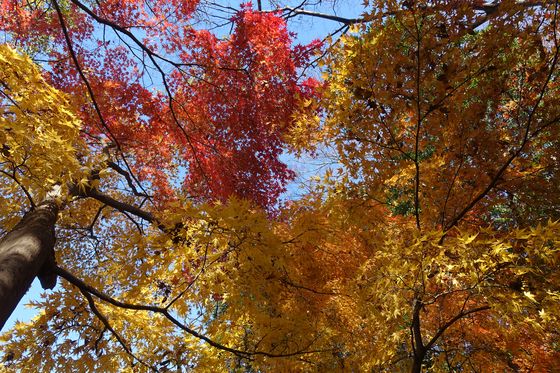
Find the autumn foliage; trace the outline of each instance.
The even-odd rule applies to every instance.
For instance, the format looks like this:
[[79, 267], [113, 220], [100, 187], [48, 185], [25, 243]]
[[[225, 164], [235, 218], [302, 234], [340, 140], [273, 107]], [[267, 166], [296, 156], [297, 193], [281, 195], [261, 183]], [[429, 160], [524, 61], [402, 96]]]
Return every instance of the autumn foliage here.
[[[306, 82], [298, 81], [297, 69], [305, 63], [312, 47], [292, 46], [292, 40], [282, 19], [272, 13], [258, 13], [245, 6], [231, 18], [233, 31], [229, 38], [222, 39], [207, 30], [194, 28], [192, 20], [198, 2], [181, 1], [159, 2], [154, 6], [140, 2], [104, 1], [90, 8], [88, 4], [79, 2], [62, 2], [56, 7], [48, 2], [31, 5], [16, 1], [3, 1], [0, 23], [2, 30], [9, 35], [13, 44], [48, 61], [49, 78], [55, 87], [71, 95], [86, 130], [92, 147], [100, 151], [118, 146], [118, 153], [128, 154], [131, 169], [140, 180], [149, 182], [160, 199], [178, 197], [173, 189], [177, 183], [183, 184], [188, 194], [199, 199], [225, 199], [233, 195], [251, 200], [263, 207], [271, 206], [293, 175], [278, 158], [283, 150], [282, 137], [292, 121], [292, 114], [299, 99], [314, 95]], [[133, 35], [135, 29], [143, 30], [144, 37]]]
[[[558, 4], [553, 2], [407, 1], [367, 1], [363, 18], [350, 20], [342, 35], [318, 54], [319, 42], [296, 47], [281, 12], [260, 12], [245, 3], [227, 19], [232, 31], [226, 36], [200, 25], [211, 21], [217, 4], [194, 1], [69, 1], [35, 2], [1, 1], [0, 28], [11, 46], [0, 46], [2, 232], [7, 233], [55, 184], [63, 186], [56, 252], [59, 286], [34, 304], [42, 311], [30, 322], [17, 324], [2, 336], [4, 368], [8, 370], [151, 371], [185, 370], [208, 371], [554, 371], [560, 358], [559, 336], [560, 292], [560, 207], [558, 58]], [[335, 165], [308, 183], [306, 195], [279, 205], [278, 198], [295, 175], [279, 158], [285, 151], [307, 152]], [[323, 82], [299, 76], [313, 58], [319, 58]]]

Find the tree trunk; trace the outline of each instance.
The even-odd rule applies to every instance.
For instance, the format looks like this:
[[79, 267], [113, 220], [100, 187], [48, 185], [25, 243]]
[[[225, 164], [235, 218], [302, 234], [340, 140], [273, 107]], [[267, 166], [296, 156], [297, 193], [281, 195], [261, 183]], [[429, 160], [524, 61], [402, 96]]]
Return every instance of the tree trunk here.
[[422, 363], [427, 352], [428, 348], [424, 344], [423, 339], [421, 333], [421, 324], [420, 313], [423, 307], [423, 304], [420, 299], [416, 297], [413, 303], [412, 328], [413, 337], [412, 342], [413, 352], [414, 350], [413, 363], [411, 373], [421, 373], [422, 369]]
[[0, 331], [23, 296], [29, 288], [34, 279], [38, 276], [44, 289], [53, 289], [56, 283], [54, 248], [55, 240], [55, 225], [59, 209], [56, 199], [56, 193], [50, 193], [46, 200], [24, 216], [20, 222], [0, 240]]
[[422, 357], [418, 356], [415, 356], [413, 361], [413, 365], [411, 371], [411, 373], [421, 373], [422, 369], [423, 355]]

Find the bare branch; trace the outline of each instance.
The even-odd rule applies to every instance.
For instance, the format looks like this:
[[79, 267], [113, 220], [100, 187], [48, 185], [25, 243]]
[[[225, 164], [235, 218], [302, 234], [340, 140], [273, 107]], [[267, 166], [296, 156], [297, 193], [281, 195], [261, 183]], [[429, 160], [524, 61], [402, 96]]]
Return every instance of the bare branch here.
[[350, 25], [360, 23], [367, 21], [363, 18], [347, 18], [329, 14], [311, 11], [303, 9], [296, 8], [290, 7], [285, 7], [277, 10], [283, 12], [287, 13], [285, 17], [290, 18], [298, 15], [302, 15], [309, 16], [329, 20], [341, 23], [345, 25]]
[[100, 192], [96, 189], [92, 188], [87, 188], [84, 190], [80, 190], [78, 186], [74, 186], [70, 188], [73, 195], [77, 196], [86, 197], [90, 197], [95, 199], [105, 204], [122, 212], [127, 212], [143, 219], [151, 223], [157, 221], [152, 214], [135, 206], [119, 201], [107, 195]]
[[129, 172], [128, 172], [122, 168], [116, 163], [111, 161], [109, 161], [108, 163], [107, 161], [107, 166], [126, 178], [127, 183], [132, 190], [132, 191], [135, 196], [144, 197], [149, 197], [147, 194], [139, 192], [138, 191], [134, 184], [133, 180]]

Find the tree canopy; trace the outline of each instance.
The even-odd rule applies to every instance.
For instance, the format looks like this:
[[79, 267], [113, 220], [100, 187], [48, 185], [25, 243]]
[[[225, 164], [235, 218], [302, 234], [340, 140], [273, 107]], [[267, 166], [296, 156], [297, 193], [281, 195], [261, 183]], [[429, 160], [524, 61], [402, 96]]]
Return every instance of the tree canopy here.
[[[391, 371], [553, 371], [559, 359], [560, 272], [559, 59], [557, 2], [497, 1], [365, 1], [363, 15], [351, 19], [312, 10], [310, 0], [295, 7], [275, 2], [232, 6], [206, 1], [97, 1], [61, 0], [28, 2], [0, 1], [0, 31], [8, 43], [0, 46], [0, 204], [0, 292], [39, 276], [44, 287], [53, 289], [56, 276], [60, 284], [34, 304], [41, 312], [28, 323], [18, 323], [1, 336], [3, 369], [10, 371]], [[286, 152], [311, 155], [332, 166], [308, 182], [306, 195], [281, 203], [277, 201], [295, 174], [280, 158]], [[340, 24], [323, 40], [297, 46], [286, 22], [295, 16], [321, 18]], [[309, 70], [322, 72], [322, 78], [308, 77]], [[18, 302], [20, 290], [6, 290]]]

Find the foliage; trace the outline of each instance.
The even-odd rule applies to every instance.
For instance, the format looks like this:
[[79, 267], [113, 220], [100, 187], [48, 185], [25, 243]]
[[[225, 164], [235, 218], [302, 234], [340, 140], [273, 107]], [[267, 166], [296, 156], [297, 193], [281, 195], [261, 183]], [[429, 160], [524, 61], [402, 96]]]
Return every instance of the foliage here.
[[[2, 139], [8, 146], [3, 156], [15, 159], [19, 143], [30, 155], [25, 168], [1, 180], [11, 206], [25, 205], [24, 193], [44, 180], [67, 184], [67, 204], [59, 220], [57, 255], [62, 285], [35, 304], [42, 312], [28, 324], [19, 323], [2, 337], [6, 370], [136, 371], [420, 371], [422, 367], [436, 371], [552, 371], [559, 359], [560, 245], [558, 158], [559, 140], [557, 10], [555, 4], [455, 2], [370, 1], [371, 12], [329, 48], [322, 60], [325, 83], [299, 80], [297, 73], [311, 55], [305, 47], [293, 47], [284, 21], [275, 13], [254, 11], [247, 4], [232, 16], [233, 33], [225, 40], [193, 25], [204, 5], [196, 2], [119, 2], [71, 2], [37, 3], [37, 9], [4, 1], [4, 6], [16, 7], [20, 22], [6, 20], [4, 29], [15, 44], [50, 60], [49, 81], [66, 94], [51, 89], [27, 59], [2, 46], [2, 88], [34, 115], [3, 108], [2, 121], [12, 128]], [[274, 209], [276, 198], [293, 175], [278, 158], [283, 150], [311, 151], [333, 147], [338, 170], [326, 172], [306, 196]], [[142, 50], [146, 64], [114, 39], [98, 40], [101, 24]], [[153, 90], [142, 82], [155, 70], [163, 91]], [[128, 31], [136, 27], [146, 29], [142, 42]], [[79, 124], [72, 111], [83, 121], [81, 140], [77, 139]], [[41, 14], [38, 23], [20, 21]]]
[[[377, 240], [366, 240], [372, 252], [362, 260], [368, 269], [364, 277], [353, 279], [355, 285], [370, 290], [362, 307], [351, 305], [348, 310], [364, 309], [378, 319], [348, 325], [362, 325], [353, 335], [361, 335], [370, 329], [368, 357], [352, 366], [393, 369], [422, 362], [436, 370], [479, 370], [487, 368], [551, 370], [558, 355], [556, 321], [543, 325], [548, 311], [537, 309], [547, 304], [554, 309], [557, 296], [557, 245], [552, 237], [556, 224], [546, 219], [558, 219], [558, 67], [556, 6], [534, 7], [523, 3], [506, 1], [485, 6], [477, 2], [401, 2], [371, 2], [374, 10], [363, 24], [341, 39], [324, 61], [326, 86], [321, 99], [306, 105], [324, 110], [317, 116], [304, 115], [294, 130], [294, 137], [319, 140], [334, 145], [343, 172], [337, 176], [327, 175], [327, 188], [334, 198], [355, 202], [349, 211], [375, 207], [399, 222]], [[518, 229], [540, 223], [545, 224], [530, 233]], [[532, 248], [532, 233], [544, 239]], [[344, 364], [361, 353], [350, 350]], [[534, 292], [544, 290], [541, 296], [534, 299]], [[350, 238], [338, 240], [348, 246]], [[376, 351], [371, 341], [380, 341]], [[357, 227], [367, 227], [368, 219]], [[378, 227], [363, 230], [378, 231]]]
[[[426, 10], [420, 8], [378, 20], [374, 17], [363, 32], [346, 37], [326, 64], [329, 88], [322, 104], [329, 115], [324, 128], [328, 139], [334, 138], [340, 157], [356, 187], [356, 193], [388, 203], [395, 212], [421, 216], [420, 226], [448, 229], [468, 212], [476, 225], [477, 219], [486, 218], [493, 206], [514, 204], [520, 219], [530, 214], [524, 206], [539, 204], [534, 198], [547, 190], [556, 190], [558, 173], [555, 157], [558, 150], [558, 134], [557, 53], [552, 10], [526, 10], [513, 2], [503, 2], [484, 28], [472, 30], [480, 15], [473, 4], [467, 2], [450, 12], [450, 5], [443, 2]], [[552, 216], [559, 216], [550, 209], [543, 217]], [[478, 198], [482, 199], [475, 207], [469, 204]], [[556, 198], [557, 193], [550, 193], [549, 198]], [[526, 222], [514, 221], [513, 226]]]
[[4, 1], [0, 13], [0, 28], [13, 44], [47, 61], [50, 79], [53, 85], [70, 95], [88, 134], [90, 147], [99, 152], [109, 153], [109, 157], [150, 186], [161, 199], [177, 197], [177, 184], [184, 184], [184, 192], [197, 199], [224, 199], [233, 195], [253, 200], [262, 207], [271, 207], [293, 174], [279, 158], [283, 148], [282, 137], [292, 121], [291, 116], [300, 97], [312, 97], [309, 81], [298, 81], [297, 69], [305, 63], [313, 46], [294, 46], [283, 20], [273, 13], [258, 13], [245, 6], [231, 16], [232, 35], [222, 40], [208, 30], [196, 27], [195, 11], [205, 11], [198, 1], [165, 1], [154, 5], [139, 1], [76, 2], [32, 2]]
[[39, 70], [28, 57], [24, 57], [6, 45], [0, 45], [0, 125], [2, 129], [0, 133], [1, 154], [0, 171], [3, 177], [12, 179], [12, 183], [2, 183], [2, 231], [12, 228], [19, 219], [18, 214], [25, 203], [20, 197], [26, 198], [22, 191], [26, 193], [28, 198], [34, 198], [40, 201], [55, 183], [67, 184], [80, 181], [83, 173], [78, 157], [83, 145], [78, 139], [81, 123], [76, 117], [64, 94], [47, 84], [41, 76]]

